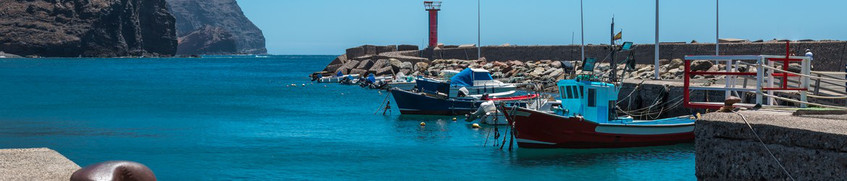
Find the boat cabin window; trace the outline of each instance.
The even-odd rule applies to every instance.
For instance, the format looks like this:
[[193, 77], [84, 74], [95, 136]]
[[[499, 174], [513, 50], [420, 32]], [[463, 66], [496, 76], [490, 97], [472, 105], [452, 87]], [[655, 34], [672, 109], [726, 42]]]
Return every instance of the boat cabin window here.
[[560, 86], [559, 89], [560, 94], [560, 98], [562, 98], [562, 99], [566, 98], [566, 94], [565, 96], [566, 91], [564, 91], [565, 86], [564, 88], [564, 86]]
[[575, 93], [571, 90], [571, 86], [567, 86], [565, 87], [566, 89], [566, 94], [568, 99], [572, 99], [574, 98], [573, 93]]
[[594, 89], [589, 88], [588, 91], [588, 99], [587, 103], [588, 107], [596, 107], [596, 90]]
[[580, 97], [584, 97], [583, 88], [583, 86], [579, 86], [579, 91]]
[[577, 90], [577, 86], [571, 86], [569, 87], [573, 90], [574, 98], [579, 98], [581, 97], [578, 92]]

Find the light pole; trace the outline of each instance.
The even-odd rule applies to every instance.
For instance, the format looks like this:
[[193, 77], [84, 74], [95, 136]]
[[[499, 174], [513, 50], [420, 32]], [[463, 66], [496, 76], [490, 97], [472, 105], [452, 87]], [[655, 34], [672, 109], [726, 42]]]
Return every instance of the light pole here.
[[659, 60], [660, 53], [659, 46], [660, 42], [659, 41], [659, 0], [656, 0], [655, 25], [655, 34], [654, 55], [654, 77], [655, 81], [660, 79], [660, 74], [659, 69], [660, 65]]
[[477, 45], [478, 53], [478, 60], [481, 60], [482, 56], [481, 58], [481, 5], [480, 0], [478, 0], [478, 41]]
[[719, 55], [719, 0], [716, 0], [716, 44], [716, 55]]
[[583, 0], [580, 0], [580, 8], [581, 26], [581, 60], [579, 61], [584, 61], [585, 59], [585, 50], [584, 45], [585, 47], [584, 38], [584, 24], [583, 5]]

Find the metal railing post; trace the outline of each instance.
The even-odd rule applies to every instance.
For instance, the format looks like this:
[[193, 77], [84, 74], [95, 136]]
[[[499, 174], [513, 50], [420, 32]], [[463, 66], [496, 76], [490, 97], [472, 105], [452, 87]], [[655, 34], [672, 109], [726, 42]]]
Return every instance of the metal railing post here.
[[[807, 76], [801, 77], [801, 86], [804, 90], [800, 91], [801, 97], [801, 101], [804, 102], [808, 102], [808, 91], [810, 87], [810, 79], [808, 76], [811, 75], [810, 60], [811, 59], [805, 58], [804, 58], [802, 62], [802, 74]], [[800, 105], [803, 109], [804, 108], [808, 107], [808, 105], [804, 103]]]
[[[768, 87], [774, 87], [774, 78], [773, 73], [776, 71], [772, 70], [766, 70], [767, 74]], [[769, 105], [774, 105], [775, 99], [774, 101], [773, 95], [774, 97], [774, 91], [770, 90], [768, 90], [768, 98], [769, 96], [767, 103]], [[774, 67], [774, 63], [771, 61], [767, 61], [769, 67]]]
[[756, 104], [760, 104], [759, 105], [763, 104], [763, 87], [762, 87], [764, 79], [764, 70], [765, 72], [763, 65], [764, 61], [764, 57], [760, 56], [758, 60], [756, 65], [757, 69], [756, 88]]
[[[814, 94], [817, 95], [821, 95], [819, 94], [820, 92], [820, 84], [821, 80], [819, 79], [817, 79], [815, 85]], [[817, 77], [819, 78], [822, 76], [819, 74], [817, 74]]]
[[[727, 90], [725, 92], [725, 98], [723, 99], [728, 99], [731, 95], [731, 91], [728, 89], [732, 86], [730, 86], [731, 80], [730, 80], [732, 76], [728, 74], [723, 76], [725, 77], [725, 88], [727, 88]], [[726, 60], [726, 64], [725, 71], [728, 72], [726, 73], [731, 72], [732, 66], [733, 65], [732, 60]]]

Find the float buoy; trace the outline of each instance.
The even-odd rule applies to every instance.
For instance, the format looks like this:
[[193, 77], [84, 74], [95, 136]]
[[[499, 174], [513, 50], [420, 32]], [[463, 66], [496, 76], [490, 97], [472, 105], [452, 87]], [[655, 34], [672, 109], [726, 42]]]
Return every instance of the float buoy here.
[[307, 84], [302, 84], [303, 87], [307, 86], [305, 85]]
[[452, 117], [452, 121], [457, 121], [457, 118], [455, 116], [453, 119]]
[[421, 126], [426, 126], [426, 123], [425, 122], [421, 122], [420, 125]]
[[481, 126], [477, 123], [473, 123], [472, 126], [472, 128], [480, 128]]
[[289, 86], [296, 87], [298, 86], [296, 84], [292, 84]]

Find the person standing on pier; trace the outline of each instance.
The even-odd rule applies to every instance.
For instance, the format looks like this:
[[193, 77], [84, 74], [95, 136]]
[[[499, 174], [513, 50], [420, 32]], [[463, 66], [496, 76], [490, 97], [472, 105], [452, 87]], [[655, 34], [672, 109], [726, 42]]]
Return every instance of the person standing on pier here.
[[813, 69], [814, 67], [814, 65], [812, 63], [814, 59], [813, 56], [813, 54], [810, 49], [806, 49], [805, 52], [805, 56], [809, 57], [810, 61], [810, 65], [811, 63], [810, 68]]

